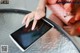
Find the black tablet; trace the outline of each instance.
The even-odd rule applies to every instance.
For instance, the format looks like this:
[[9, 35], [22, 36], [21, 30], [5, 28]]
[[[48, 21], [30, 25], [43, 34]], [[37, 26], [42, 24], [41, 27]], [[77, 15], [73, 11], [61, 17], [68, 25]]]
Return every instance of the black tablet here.
[[50, 29], [53, 27], [47, 22], [46, 22], [42, 19], [40, 19], [37, 23], [37, 24], [34, 30], [31, 30], [32, 25], [33, 21], [32, 20], [27, 28], [24, 27], [26, 26], [23, 26], [11, 34], [10, 33], [10, 37], [17, 46], [23, 51], [24, 51], [38, 39]]

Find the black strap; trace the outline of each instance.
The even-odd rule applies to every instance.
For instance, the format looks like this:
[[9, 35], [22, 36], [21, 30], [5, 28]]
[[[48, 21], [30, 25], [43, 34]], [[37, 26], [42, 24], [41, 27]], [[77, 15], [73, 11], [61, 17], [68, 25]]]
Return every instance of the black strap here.
[[43, 17], [46, 17], [47, 12], [47, 8], [45, 6], [45, 16]]

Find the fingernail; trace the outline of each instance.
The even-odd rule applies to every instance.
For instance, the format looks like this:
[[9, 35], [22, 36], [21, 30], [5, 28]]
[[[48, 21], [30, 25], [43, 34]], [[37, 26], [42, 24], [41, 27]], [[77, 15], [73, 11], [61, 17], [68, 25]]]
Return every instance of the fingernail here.
[[33, 26], [31, 30], [34, 30]]
[[76, 21], [79, 21], [80, 19], [80, 18], [77, 18]]
[[28, 26], [29, 25], [24, 26], [27, 28]]
[[77, 20], [76, 16], [74, 19]]
[[33, 28], [30, 30], [35, 30]]
[[80, 18], [75, 18], [76, 21], [80, 20]]
[[75, 18], [76, 21], [79, 19]]

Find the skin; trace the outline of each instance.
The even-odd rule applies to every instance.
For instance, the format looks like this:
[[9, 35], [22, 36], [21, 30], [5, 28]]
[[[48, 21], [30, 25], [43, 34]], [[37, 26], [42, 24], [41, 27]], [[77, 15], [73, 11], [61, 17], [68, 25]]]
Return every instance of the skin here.
[[28, 27], [29, 23], [32, 18], [34, 18], [33, 24], [32, 27], [32, 31], [34, 29], [38, 20], [45, 16], [45, 10], [46, 0], [39, 0], [39, 2], [38, 6], [35, 11], [33, 11], [25, 16], [22, 22], [22, 24], [23, 24], [27, 25], [25, 26]]
[[[80, 36], [80, 9], [79, 11], [80, 8], [78, 8], [76, 13], [75, 14], [74, 18], [72, 22], [72, 25], [66, 26], [64, 26], [64, 28], [69, 34], [75, 36], [73, 35]], [[74, 22], [74, 20], [75, 20], [75, 21]]]
[[[50, 4], [53, 4], [53, 5], [56, 4], [56, 2], [57, 0], [39, 0], [39, 3], [35, 11], [33, 11], [32, 12], [28, 14], [24, 18], [22, 22], [22, 24], [24, 24], [25, 26], [27, 28], [31, 19], [33, 18], [35, 20], [33, 21], [32, 30], [34, 30], [35, 26], [36, 26], [38, 20], [45, 16], [45, 7], [47, 2], [49, 2]], [[57, 17], [57, 20], [56, 19], [52, 19], [53, 17], [56, 16], [56, 14], [55, 15], [52, 13], [49, 18], [50, 19], [55, 22], [57, 24], [64, 28], [67, 32], [70, 32], [71, 30], [66, 30], [66, 29], [70, 29], [70, 27], [71, 27], [72, 30], [73, 32], [74, 27], [71, 27], [72, 25], [71, 26], [64, 26], [63, 22], [61, 22], [61, 20], [58, 19]], [[71, 11], [71, 4], [68, 3], [64, 5], [58, 4], [61, 5], [63, 9], [64, 8], [66, 10], [66, 12], [70, 12]], [[54, 16], [52, 16], [53, 14]], [[75, 18], [76, 19], [76, 18]], [[56, 20], [56, 21], [55, 20]], [[74, 25], [73, 25], [74, 26]], [[54, 31], [53, 32], [54, 32]]]
[[55, 4], [57, 0], [39, 0], [39, 2], [38, 6], [35, 11], [33, 11], [25, 16], [22, 22], [22, 24], [25, 24], [27, 28], [32, 17], [33, 19], [34, 17], [34, 21], [32, 27], [32, 31], [34, 29], [38, 20], [45, 16], [45, 9], [46, 3], [47, 1], [52, 4]]

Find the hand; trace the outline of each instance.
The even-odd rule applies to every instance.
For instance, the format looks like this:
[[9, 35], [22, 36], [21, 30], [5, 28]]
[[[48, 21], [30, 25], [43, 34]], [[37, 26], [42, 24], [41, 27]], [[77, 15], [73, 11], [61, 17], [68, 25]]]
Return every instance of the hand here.
[[33, 11], [25, 16], [22, 22], [22, 24], [25, 24], [27, 29], [27, 26], [28, 28], [29, 23], [32, 18], [34, 19], [32, 27], [32, 31], [34, 29], [36, 25], [38, 20], [45, 16], [45, 11], [40, 9]]
[[79, 8], [76, 13], [74, 17], [72, 17], [74, 18], [69, 21], [74, 24], [68, 26], [64, 26], [64, 29], [71, 35], [73, 35], [80, 36], [80, 9], [79, 11], [80, 8]]
[[77, 14], [76, 12], [75, 19], [76, 21], [80, 21], [80, 10]]
[[75, 20], [78, 21], [80, 21], [80, 7], [79, 7], [76, 12], [75, 16]]
[[80, 36], [80, 21], [77, 22], [73, 24], [68, 26], [65, 26], [63, 27], [70, 35], [75, 36]]
[[[61, 27], [68, 33], [72, 36], [80, 36], [80, 21], [77, 22], [72, 24], [72, 25], [65, 26], [63, 22], [54, 14], [51, 14], [49, 19], [54, 22]], [[59, 35], [59, 33], [55, 31], [53, 30], [51, 34], [53, 33], [56, 35]], [[57, 33], [55, 34], [54, 32], [55, 32]]]

